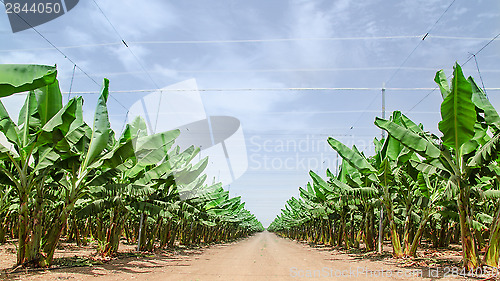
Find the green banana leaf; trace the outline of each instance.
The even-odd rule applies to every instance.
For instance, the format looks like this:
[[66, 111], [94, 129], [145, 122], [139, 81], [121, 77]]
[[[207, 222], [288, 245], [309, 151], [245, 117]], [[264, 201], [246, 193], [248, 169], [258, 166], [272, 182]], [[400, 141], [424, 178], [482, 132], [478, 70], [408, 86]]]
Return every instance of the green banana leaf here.
[[28, 148], [28, 151], [31, 149], [28, 147], [29, 143], [33, 144], [30, 138], [30, 131], [35, 131], [40, 124], [40, 119], [38, 118], [37, 105], [36, 97], [34, 91], [30, 91], [27, 97], [23, 106], [20, 111], [18, 121], [18, 127], [21, 133], [21, 148]]
[[447, 79], [446, 74], [441, 70], [436, 73], [434, 80], [438, 85], [440, 89], [443, 100], [448, 96], [450, 92], [450, 88]]
[[9, 115], [2, 102], [0, 100], [0, 132], [2, 132], [5, 136], [8, 141], [19, 146], [20, 146], [20, 142], [19, 137], [20, 133], [16, 125], [11, 119]]
[[440, 149], [435, 145], [419, 135], [410, 130], [391, 121], [383, 119], [377, 117], [374, 123], [378, 127], [385, 130], [393, 137], [404, 145], [415, 151], [424, 157], [437, 158], [441, 155]]
[[94, 163], [98, 156], [107, 146], [110, 133], [111, 129], [108, 114], [107, 105], [106, 105], [109, 94], [109, 79], [104, 79], [103, 85], [100, 96], [98, 100], [97, 106], [95, 111], [93, 127], [92, 128], [92, 134], [90, 144], [83, 162], [81, 169], [83, 171], [93, 163]]
[[49, 120], [63, 108], [62, 101], [62, 94], [61, 94], [58, 81], [57, 80], [53, 83], [39, 88], [35, 91], [38, 104], [37, 109], [40, 120], [42, 126], [46, 124]]
[[493, 126], [498, 130], [500, 130], [500, 117], [495, 109], [488, 99], [483, 91], [475, 82], [470, 76], [468, 80], [471, 85], [472, 89], [472, 101], [478, 110], [484, 112], [484, 118], [487, 124]]
[[329, 193], [333, 193], [334, 191], [332, 187], [324, 180], [321, 177], [311, 170], [309, 173], [309, 174], [313, 181], [313, 184], [321, 187], [321, 188]]
[[474, 167], [478, 168], [487, 165], [492, 161], [498, 159], [498, 154], [500, 151], [500, 131], [489, 141], [478, 149], [473, 156], [469, 161], [467, 165], [469, 167]]
[[476, 121], [476, 114], [475, 107], [472, 101], [472, 88], [470, 83], [465, 78], [459, 64], [457, 63], [454, 69], [454, 74], [451, 88], [441, 105], [441, 111], [442, 121], [440, 121], [438, 126], [440, 131], [443, 133], [442, 141], [444, 145], [452, 148], [458, 152], [462, 145], [474, 136], [474, 125]]
[[9, 96], [15, 93], [30, 91], [52, 84], [56, 81], [57, 71], [55, 66], [33, 65], [3, 64], [0, 67], [0, 97], [4, 97]]
[[333, 149], [338, 152], [341, 157], [350, 164], [359, 170], [363, 172], [367, 172], [376, 173], [377, 171], [361, 154], [357, 153], [353, 150], [350, 149], [339, 141], [329, 136], [328, 142]]

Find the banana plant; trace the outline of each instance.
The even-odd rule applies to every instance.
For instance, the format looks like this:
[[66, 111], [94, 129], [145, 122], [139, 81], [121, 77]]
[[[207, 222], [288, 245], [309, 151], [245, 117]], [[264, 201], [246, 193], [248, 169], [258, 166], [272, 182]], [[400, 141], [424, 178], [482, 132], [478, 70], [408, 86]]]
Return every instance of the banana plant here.
[[421, 210], [420, 221], [417, 229], [412, 241], [411, 245], [407, 250], [406, 254], [415, 258], [418, 247], [421, 242], [425, 228], [430, 218], [440, 210], [439, 205], [446, 193], [447, 187], [446, 182], [434, 175], [419, 173], [417, 182], [418, 186], [417, 196], [421, 199], [417, 201], [417, 205]]
[[[446, 76], [443, 71], [437, 72], [435, 80], [439, 86], [444, 100], [441, 106], [441, 112], [442, 120], [439, 124], [439, 129], [443, 134], [439, 143], [431, 140], [422, 134], [418, 134], [391, 121], [377, 118], [375, 124], [380, 128], [385, 130], [394, 138], [423, 157], [425, 161], [412, 161], [413, 165], [422, 172], [439, 174], [451, 184], [458, 192], [457, 201], [460, 220], [461, 239], [463, 250], [463, 266], [467, 269], [476, 269], [480, 264], [478, 254], [471, 228], [472, 221], [469, 201], [471, 189], [470, 177], [483, 165], [496, 159], [499, 147], [500, 134], [496, 134], [489, 140], [483, 127], [477, 121], [476, 107], [483, 106], [473, 102], [477, 99], [478, 92], [473, 91], [473, 79], [466, 80], [460, 66], [456, 63], [450, 88], [446, 80]], [[487, 113], [485, 112], [486, 118], [493, 118]]]
[[[84, 194], [88, 189], [88, 182], [90, 182], [94, 173], [104, 165], [106, 158], [102, 157], [107, 153], [106, 149], [114, 134], [110, 127], [106, 103], [109, 95], [109, 80], [104, 79], [103, 86], [97, 104], [94, 117], [93, 128], [88, 127], [83, 120], [82, 105], [81, 99], [76, 99], [76, 106], [74, 109], [74, 120], [68, 128], [68, 124], [64, 118], [64, 114], [56, 114], [54, 119], [46, 126], [45, 130], [53, 130], [58, 129], [65, 133], [64, 138], [59, 142], [67, 147], [71, 147], [69, 152], [64, 152], [65, 155], [69, 153], [72, 155], [66, 158], [63, 162], [60, 167], [66, 171], [63, 177], [60, 181], [60, 187], [64, 192], [64, 206], [57, 215], [50, 229], [47, 233], [43, 247], [46, 254], [46, 260], [47, 264], [51, 265], [56, 247], [67, 220], [74, 208], [75, 204]], [[120, 158], [119, 151], [120, 145], [114, 147], [110, 152], [115, 158]], [[72, 106], [70, 101], [67, 107]]]
[[[4, 161], [0, 167], [0, 172], [10, 185], [14, 187], [19, 199], [19, 207], [17, 264], [21, 265], [30, 263], [44, 265], [42, 256], [40, 252], [42, 233], [44, 181], [50, 169], [60, 158], [54, 146], [46, 141], [47, 135], [53, 139], [57, 139], [57, 134], [51, 130], [41, 130], [58, 112], [62, 111], [62, 99], [57, 80], [55, 67], [43, 66], [9, 65], [1, 65], [0, 70], [0, 96], [5, 96], [24, 91], [28, 91], [24, 105], [20, 111], [18, 125], [11, 119], [2, 103], [0, 101], [0, 130], [2, 137], [0, 148], [0, 159]], [[29, 210], [28, 205], [32, 191], [36, 194], [34, 199], [36, 208]]]
[[384, 146], [377, 152], [378, 156], [371, 162], [354, 147], [350, 149], [339, 141], [330, 137], [327, 141], [333, 149], [337, 151], [342, 158], [361, 173], [365, 187], [370, 187], [373, 183], [377, 188], [380, 199], [385, 208], [391, 234], [391, 240], [393, 248], [393, 256], [398, 257], [403, 256], [403, 251], [401, 246], [401, 242], [394, 217], [394, 212], [393, 195], [395, 194], [397, 187], [394, 180], [396, 165], [395, 159], [401, 151], [401, 149], [394, 148], [389, 144], [394, 141], [389, 136], [384, 142]]
[[[262, 225], [246, 210], [240, 198], [230, 198], [220, 185], [216, 187], [203, 185], [207, 176], [202, 174], [209, 160], [205, 159], [195, 164], [193, 160], [200, 148], [191, 147], [181, 152], [178, 147], [172, 148], [175, 139], [179, 134], [178, 130], [148, 135], [144, 121], [138, 118], [126, 126], [118, 141], [110, 127], [106, 102], [109, 94], [109, 81], [105, 78], [91, 127], [83, 121], [83, 99], [77, 96], [63, 106], [55, 67], [28, 65], [0, 65], [0, 97], [28, 91], [25, 103], [19, 114], [18, 123], [14, 122], [0, 101], [0, 213], [6, 217], [0, 222], [0, 242], [4, 237], [4, 230], [8, 228], [10, 237], [18, 236], [17, 264], [43, 267], [52, 264], [56, 247], [64, 230], [70, 235], [75, 233], [78, 244], [80, 234], [89, 239], [95, 235], [104, 245], [102, 253], [108, 256], [116, 253], [123, 230], [128, 239], [137, 241], [145, 227], [140, 225], [138, 215], [142, 218], [149, 215], [144, 224], [151, 223], [152, 232], [143, 231], [147, 248], [153, 249], [156, 242], [173, 247], [178, 233], [182, 243], [212, 242], [242, 237], [256, 231], [263, 231]], [[102, 216], [95, 216], [94, 211], [99, 211]], [[204, 231], [206, 235], [197, 235], [198, 231]], [[169, 231], [163, 231], [165, 223]], [[81, 213], [89, 214], [82, 218]], [[17, 222], [12, 221], [17, 215]]]

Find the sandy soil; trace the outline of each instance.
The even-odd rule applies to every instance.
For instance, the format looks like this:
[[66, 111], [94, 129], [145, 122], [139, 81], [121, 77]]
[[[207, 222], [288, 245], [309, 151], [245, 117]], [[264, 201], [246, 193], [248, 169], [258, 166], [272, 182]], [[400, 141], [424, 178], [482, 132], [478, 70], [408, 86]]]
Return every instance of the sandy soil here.
[[[441, 264], [439, 276], [434, 266], [419, 267], [418, 262], [413, 261], [409, 262], [376, 256], [343, 253], [327, 247], [320, 248], [280, 238], [271, 233], [263, 232], [238, 242], [213, 246], [203, 249], [187, 249], [175, 252], [168, 252], [148, 257], [131, 257], [114, 260], [102, 265], [96, 265], [89, 267], [66, 268], [33, 272], [17, 273], [3, 278], [10, 280], [160, 280], [327, 280], [333, 279], [346, 280], [466, 280], [456, 276], [451, 265], [447, 270], [445, 265]], [[448, 276], [443, 276], [448, 269]]]

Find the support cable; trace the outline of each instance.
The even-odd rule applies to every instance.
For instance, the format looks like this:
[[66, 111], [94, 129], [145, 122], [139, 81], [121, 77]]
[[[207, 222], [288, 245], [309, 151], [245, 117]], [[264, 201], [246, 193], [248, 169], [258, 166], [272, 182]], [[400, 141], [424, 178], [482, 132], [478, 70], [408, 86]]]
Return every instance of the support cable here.
[[[80, 71], [86, 76], [95, 84], [99, 87], [102, 86], [94, 79], [84, 70], [79, 66], [68, 56], [60, 49], [47, 38], [32, 25], [28, 22], [20, 15], [18, 13], [14, 13], [25, 23], [41, 37], [51, 46], [61, 54], [66, 59], [73, 64], [75, 68], [76, 68]], [[113, 96], [109, 96], [113, 99], [121, 106], [126, 109], [126, 107], [120, 102], [115, 98]], [[1, 3], [5, 5], [5, 2], [2, 0], [0, 0]]]
[[[474, 58], [482, 51], [494, 41], [499, 37], [500, 37], [500, 33], [499, 33], [491, 39], [476, 52], [469, 56], [469, 57], [462, 65], [462, 67], [466, 65], [472, 58]], [[420, 100], [405, 113], [406, 114], [408, 114], [410, 112], [424, 100], [432, 94], [438, 87], [437, 86], [432, 90], [425, 96]], [[451, 75], [447, 77], [449, 78], [448, 79], [452, 76]], [[485, 89], [485, 94], [486, 92], [486, 87]]]

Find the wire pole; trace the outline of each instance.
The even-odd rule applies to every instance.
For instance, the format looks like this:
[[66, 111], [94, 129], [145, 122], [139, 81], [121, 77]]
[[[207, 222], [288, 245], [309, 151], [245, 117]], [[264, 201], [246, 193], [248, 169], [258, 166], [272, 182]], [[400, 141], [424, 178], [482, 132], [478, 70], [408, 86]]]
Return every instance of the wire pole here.
[[[380, 209], [379, 229], [378, 238], [378, 252], [382, 254], [383, 248], [383, 204], [381, 204]], [[385, 83], [383, 83], [382, 88], [382, 118], [385, 119], [386, 112], [385, 111]], [[385, 132], [382, 128], [381, 136], [382, 134], [382, 139], [386, 138], [385, 137]]]

